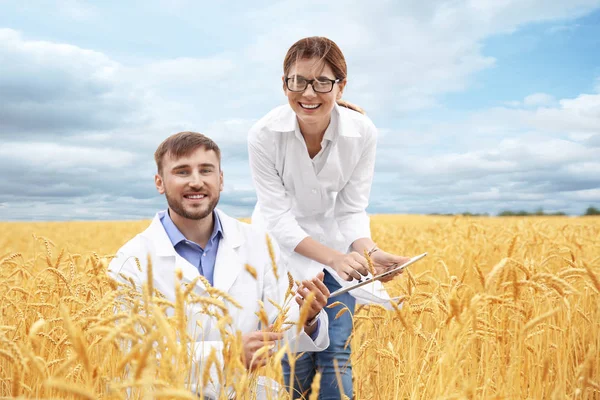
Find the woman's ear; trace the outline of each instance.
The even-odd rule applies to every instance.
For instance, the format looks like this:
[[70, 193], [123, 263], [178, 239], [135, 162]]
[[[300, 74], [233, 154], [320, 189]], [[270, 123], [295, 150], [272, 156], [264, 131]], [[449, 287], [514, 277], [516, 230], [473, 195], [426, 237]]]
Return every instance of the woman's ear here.
[[288, 95], [287, 94], [287, 89], [285, 81], [285, 75], [283, 75], [282, 78], [282, 88], [284, 92], [284, 94]]
[[344, 79], [338, 83], [338, 88], [339, 88], [338, 92], [336, 96], [336, 100], [340, 100], [342, 97], [344, 89], [348, 80]]

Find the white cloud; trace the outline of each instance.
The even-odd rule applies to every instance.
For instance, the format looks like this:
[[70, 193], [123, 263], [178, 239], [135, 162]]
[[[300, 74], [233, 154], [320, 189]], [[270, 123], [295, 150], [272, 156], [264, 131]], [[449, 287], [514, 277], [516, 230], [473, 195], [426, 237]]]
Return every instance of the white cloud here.
[[[596, 102], [600, 95], [583, 94], [574, 98], [553, 102], [553, 106], [539, 105], [522, 106], [518, 108], [496, 108], [473, 113], [453, 124], [432, 124], [421, 128], [422, 135], [417, 131], [401, 136], [388, 132], [380, 138], [379, 156], [377, 164], [373, 199], [388, 197], [388, 201], [374, 200], [373, 207], [387, 207], [398, 212], [458, 212], [462, 211], [481, 212], [498, 212], [504, 209], [523, 209], [532, 211], [542, 206], [547, 211], [562, 211], [580, 214], [590, 204], [600, 203], [600, 146], [594, 144], [600, 130], [600, 116]], [[443, 143], [453, 140], [456, 144], [450, 152]], [[429, 142], [427, 151], [417, 144], [424, 140]], [[400, 156], [396, 146], [406, 149]], [[391, 187], [384, 182], [396, 181], [396, 185]], [[418, 146], [412, 147], [411, 136]]]
[[36, 132], [42, 133], [79, 131], [96, 128], [103, 129], [140, 121], [139, 109], [143, 108], [140, 94], [125, 82], [120, 80], [121, 65], [100, 52], [84, 49], [68, 44], [26, 39], [18, 32], [10, 29], [0, 29], [0, 63], [2, 70], [0, 77], [0, 137], [25, 132], [29, 134]]
[[508, 101], [504, 103], [506, 106], [511, 107], [520, 107], [522, 104], [522, 102], [517, 100], [511, 100], [513, 101]]
[[0, 148], [0, 156], [6, 160], [10, 160], [36, 168], [44, 167], [47, 170], [58, 170], [75, 168], [82, 170], [93, 170], [99, 167], [113, 169], [128, 167], [132, 166], [136, 158], [135, 154], [117, 149], [74, 146], [40, 142], [35, 143], [12, 142], [3, 144]]
[[573, 24], [558, 24], [551, 27], [547, 30], [547, 33], [552, 34], [557, 34], [567, 32], [572, 32], [579, 28], [582, 25], [575, 23]]
[[585, 140], [586, 145], [592, 147], [600, 147], [600, 133], [598, 133], [590, 136], [586, 139]]
[[[591, 161], [578, 162], [574, 162], [566, 166], [565, 170], [573, 174], [583, 175], [587, 175], [591, 177], [596, 177], [600, 176], [600, 162], [589, 160]], [[596, 155], [600, 154], [600, 152], [595, 152]]]
[[198, 84], [226, 78], [236, 67], [231, 59], [221, 55], [203, 59], [184, 57], [157, 61], [131, 70], [132, 78], [144, 83], [151, 87], [159, 87], [169, 90], [182, 90]]
[[465, 145], [477, 138], [475, 144], [479, 145], [491, 137], [498, 137], [539, 133], [549, 136], [558, 137], [566, 137], [572, 134], [588, 138], [600, 131], [600, 94], [582, 94], [574, 98], [561, 99], [550, 104], [525, 106], [521, 103], [513, 103], [511, 107], [496, 107], [477, 112], [471, 113], [466, 121], [438, 127], [438, 134], [450, 135]]
[[247, 140], [247, 135], [249, 130], [256, 120], [240, 119], [231, 119], [227, 120], [216, 121], [207, 126], [205, 132], [212, 138], [222, 145], [241, 145], [246, 146]]
[[554, 97], [548, 94], [544, 93], [534, 93], [536, 94], [529, 95], [524, 98], [523, 104], [526, 106], [532, 106], [549, 105], [555, 102]]
[[98, 10], [93, 6], [89, 4], [86, 4], [81, 1], [77, 0], [57, 0], [57, 6], [60, 12], [63, 13], [73, 19], [81, 21], [86, 21], [96, 16]]
[[600, 189], [589, 189], [587, 190], [582, 190], [578, 191], [570, 192], [567, 197], [574, 201], [586, 201], [592, 203], [596, 203], [600, 201]]
[[[9, 60], [12, 61], [4, 65], [4, 68], [10, 68], [10, 72], [16, 71], [20, 68], [26, 68], [30, 67], [35, 68], [41, 65], [50, 68], [62, 71], [66, 74], [73, 73], [82, 68], [86, 69], [90, 68], [97, 69], [93, 75], [97, 78], [109, 80], [119, 65], [100, 52], [80, 48], [69, 44], [46, 41], [34, 40], [25, 39], [18, 31], [6, 28], [0, 28], [0, 36], [2, 47], [3, 56], [23, 57], [25, 55], [33, 61], [32, 63], [23, 63], [18, 59]], [[78, 59], [82, 60], [84, 65], [74, 65], [73, 60]]]

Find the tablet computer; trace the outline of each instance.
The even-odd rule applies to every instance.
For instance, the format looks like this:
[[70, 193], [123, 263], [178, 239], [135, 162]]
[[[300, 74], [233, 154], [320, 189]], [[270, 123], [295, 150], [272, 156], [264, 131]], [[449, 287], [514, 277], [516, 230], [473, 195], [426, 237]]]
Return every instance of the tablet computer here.
[[428, 253], [427, 252], [420, 255], [414, 257], [402, 265], [398, 266], [378, 275], [372, 277], [368, 277], [357, 282], [351, 285], [341, 288], [330, 294], [330, 298], [332, 298], [348, 292], [357, 288], [367, 285], [371, 283], [382, 279], [389, 275], [399, 271], [420, 260], [425, 257]]

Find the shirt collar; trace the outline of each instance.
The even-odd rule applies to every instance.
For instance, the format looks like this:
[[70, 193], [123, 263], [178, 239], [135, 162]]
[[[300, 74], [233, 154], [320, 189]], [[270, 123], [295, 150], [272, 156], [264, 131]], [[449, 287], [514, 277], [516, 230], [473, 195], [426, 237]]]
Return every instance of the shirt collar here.
[[219, 216], [218, 215], [215, 211], [213, 211], [214, 225], [213, 231], [210, 239], [211, 241], [218, 237], [221, 238], [223, 237], [223, 231]]
[[[332, 112], [330, 122], [324, 133], [321, 143], [322, 146], [325, 145], [326, 141], [333, 142], [337, 132], [338, 120], [339, 119], [337, 113]], [[299, 125], [295, 117], [295, 127], [294, 132], [297, 139], [304, 142], [304, 139], [300, 130]]]
[[[285, 105], [271, 118], [267, 124], [268, 129], [279, 132], [295, 132], [297, 129], [297, 116], [289, 105]], [[333, 127], [330, 132], [326, 131], [325, 138], [332, 141], [336, 134], [347, 137], [360, 137], [360, 133], [356, 129], [351, 126], [351, 119], [343, 117], [341, 107], [336, 103], [332, 111], [332, 122], [336, 122], [336, 126]]]
[[[174, 247], [181, 242], [187, 240], [174, 223], [170, 217], [168, 209], [161, 215], [161, 221], [168, 236], [173, 246]], [[213, 231], [209, 240], [210, 241], [214, 241], [218, 236], [219, 238], [223, 237], [223, 232], [221, 223], [219, 217], [217, 213], [213, 211], [214, 225]]]
[[331, 115], [331, 119], [329, 124], [324, 134], [323, 139], [324, 140], [333, 141], [338, 131], [337, 126], [338, 128], [338, 124], [339, 116], [337, 112], [332, 112]]

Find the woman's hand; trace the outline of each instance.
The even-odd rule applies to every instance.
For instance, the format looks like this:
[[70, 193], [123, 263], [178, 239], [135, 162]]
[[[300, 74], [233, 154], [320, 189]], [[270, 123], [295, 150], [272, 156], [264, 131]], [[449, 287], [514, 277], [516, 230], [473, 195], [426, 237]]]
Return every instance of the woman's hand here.
[[[398, 256], [379, 249], [372, 253], [370, 257], [373, 263], [374, 268], [377, 275], [381, 274], [392, 268], [403, 265], [411, 259], [408, 257]], [[381, 279], [382, 282], [387, 282], [393, 279], [398, 275], [403, 273], [403, 270], [400, 270]]]
[[334, 269], [341, 278], [347, 281], [352, 281], [353, 279], [360, 280], [363, 276], [367, 276], [369, 271], [367, 261], [364, 256], [356, 252], [352, 252], [347, 254], [339, 254], [333, 257], [329, 265], [330, 267]]

